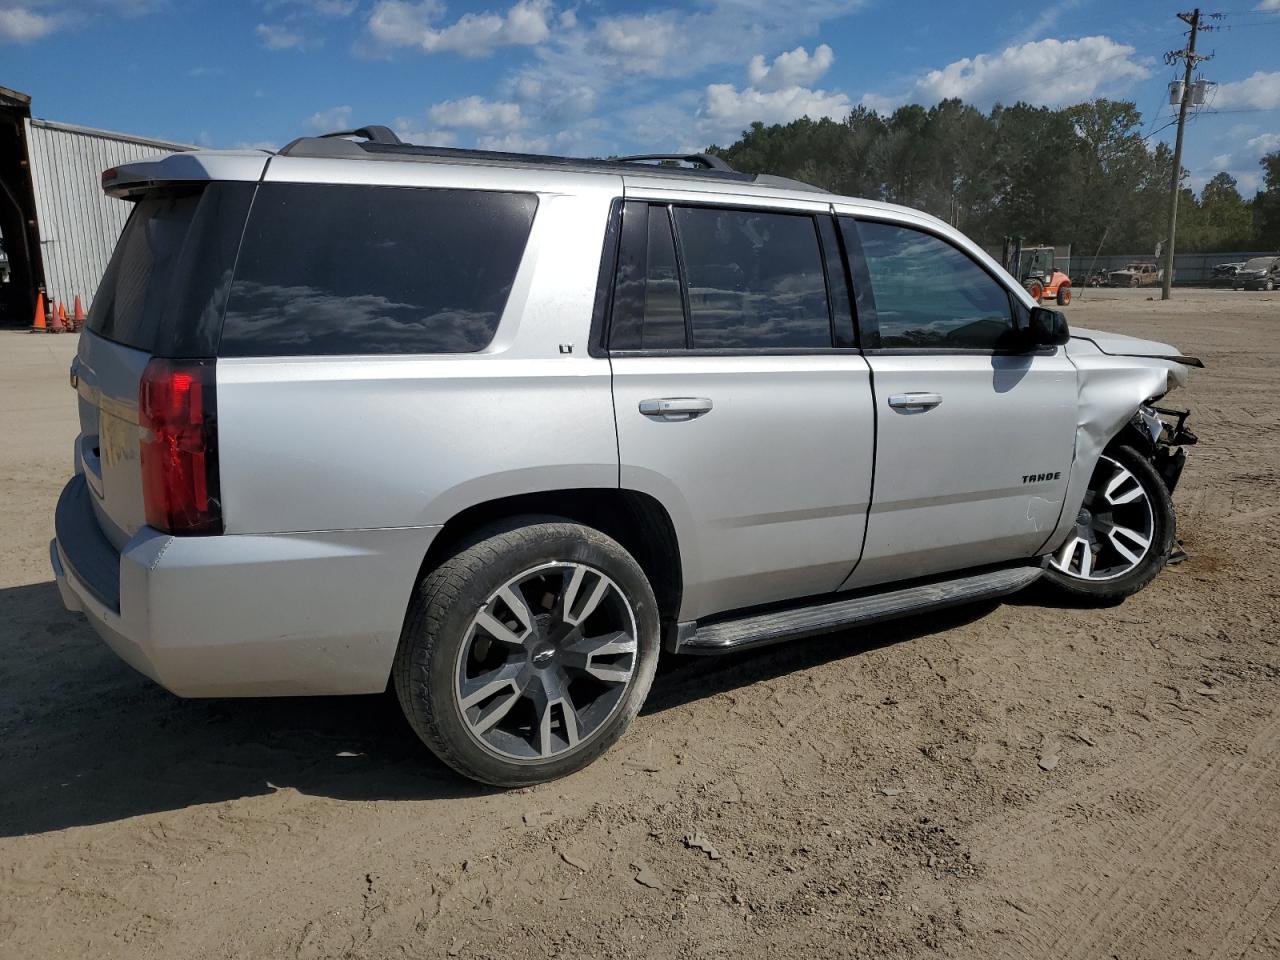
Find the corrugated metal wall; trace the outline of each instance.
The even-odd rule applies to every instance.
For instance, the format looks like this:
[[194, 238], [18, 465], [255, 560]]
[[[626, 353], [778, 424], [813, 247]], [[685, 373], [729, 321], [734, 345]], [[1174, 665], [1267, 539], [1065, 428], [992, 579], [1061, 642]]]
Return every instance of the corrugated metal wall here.
[[133, 205], [108, 196], [101, 191], [101, 171], [120, 164], [173, 151], [195, 149], [190, 146], [127, 136], [126, 135], [34, 119], [27, 121], [27, 134], [47, 292], [51, 300], [63, 300], [69, 312], [76, 295], [80, 296], [87, 311], [120, 232]]

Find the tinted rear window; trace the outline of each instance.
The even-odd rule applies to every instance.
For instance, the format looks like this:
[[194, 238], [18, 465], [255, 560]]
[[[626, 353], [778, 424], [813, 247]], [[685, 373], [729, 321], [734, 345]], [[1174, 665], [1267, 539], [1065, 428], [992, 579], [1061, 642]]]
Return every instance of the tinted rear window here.
[[809, 215], [677, 206], [674, 211], [685, 267], [693, 348], [791, 349], [832, 347], [832, 335], [822, 255], [813, 217]]
[[200, 189], [154, 194], [136, 203], [94, 297], [86, 325], [94, 333], [127, 346], [161, 356], [180, 357], [213, 356], [237, 247], [240, 241], [254, 186], [250, 183], [217, 182]]
[[238, 259], [218, 353], [223, 356], [449, 353], [473, 352], [485, 348], [494, 337], [529, 236], [537, 200], [532, 194], [417, 188], [267, 183], [259, 187]]

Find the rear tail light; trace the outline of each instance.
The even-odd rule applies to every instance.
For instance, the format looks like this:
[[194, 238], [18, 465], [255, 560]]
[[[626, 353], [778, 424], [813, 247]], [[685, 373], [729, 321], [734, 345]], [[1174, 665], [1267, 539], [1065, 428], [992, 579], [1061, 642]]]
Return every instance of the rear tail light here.
[[141, 428], [141, 465], [146, 523], [153, 528], [176, 535], [221, 534], [223, 527], [218, 468], [215, 361], [154, 359], [149, 362], [141, 379], [139, 395], [139, 420]]

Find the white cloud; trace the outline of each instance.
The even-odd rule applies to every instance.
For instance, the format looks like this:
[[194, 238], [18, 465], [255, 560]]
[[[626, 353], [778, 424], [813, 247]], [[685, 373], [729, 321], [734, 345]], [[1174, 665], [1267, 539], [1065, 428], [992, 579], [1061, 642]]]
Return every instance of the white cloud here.
[[[457, 135], [462, 144], [483, 143], [495, 148], [585, 154], [666, 149], [738, 133], [743, 119], [783, 120], [802, 115], [842, 115], [851, 105], [843, 93], [815, 88], [835, 57], [828, 46], [794, 47], [825, 24], [863, 6], [867, 0], [702, 0], [681, 10], [651, 5], [648, 12], [603, 12], [598, 4], [565, 5], [546, 0], [488, 0], [494, 12], [458, 16], [446, 9], [445, 0], [375, 0], [357, 48], [373, 53], [415, 49], [428, 52], [448, 50], [483, 56], [505, 43], [523, 42], [532, 49], [516, 51], [486, 94], [435, 104], [417, 124]], [[710, 72], [708, 79], [730, 79], [758, 54], [757, 84], [748, 77], [745, 89], [726, 84], [709, 94], [702, 76], [695, 88], [679, 81]]]
[[1280, 148], [1280, 133], [1270, 133], [1251, 138], [1246, 143], [1246, 149], [1253, 151], [1258, 159], [1264, 155]]
[[260, 23], [255, 28], [255, 32], [258, 36], [263, 46], [270, 50], [278, 50], [299, 49], [309, 44], [307, 38], [300, 32], [284, 25]]
[[358, 0], [261, 0], [261, 5], [268, 15], [280, 14], [287, 17], [303, 17], [309, 15], [332, 18], [344, 18], [350, 16], [358, 7]]
[[712, 138], [734, 137], [753, 122], [758, 121], [768, 124], [787, 123], [805, 116], [815, 120], [823, 117], [842, 118], [850, 111], [851, 104], [846, 94], [795, 86], [769, 91], [748, 87], [740, 91], [730, 84], [712, 84], [707, 87], [702, 107], [699, 113], [699, 128]]
[[403, 142], [411, 144], [448, 147], [455, 146], [458, 141], [457, 134], [451, 131], [424, 127], [412, 118], [398, 117], [393, 121], [392, 128]]
[[1262, 0], [1255, 9], [1259, 11], [1280, 11], [1280, 0]]
[[981, 54], [956, 61], [918, 77], [908, 92], [899, 96], [870, 93], [863, 98], [863, 105], [882, 111], [904, 103], [932, 104], [953, 96], [985, 109], [997, 102], [1008, 104], [1021, 100], [1039, 105], [1060, 106], [1127, 89], [1151, 73], [1147, 66], [1135, 57], [1135, 48], [1101, 35], [1071, 40], [1046, 39], [1009, 47], [998, 54]]
[[438, 103], [429, 108], [428, 115], [434, 124], [448, 128], [462, 128], [494, 133], [509, 131], [526, 126], [527, 122], [518, 103], [502, 101], [491, 101], [475, 95], [466, 98]]
[[664, 12], [655, 14], [629, 15], [604, 18], [597, 23], [594, 40], [604, 55], [614, 60], [620, 69], [630, 73], [661, 75], [669, 70], [678, 70], [685, 59], [682, 52], [690, 42], [690, 37], [674, 12]]
[[747, 73], [751, 86], [763, 91], [773, 91], [796, 86], [810, 86], [827, 72], [834, 60], [832, 48], [825, 44], [819, 44], [811, 56], [802, 45], [778, 55], [771, 64], [766, 65], [763, 55], [757, 54], [749, 63]]
[[1219, 171], [1226, 171], [1236, 178], [1241, 191], [1246, 197], [1263, 186], [1263, 177], [1258, 161], [1265, 155], [1280, 149], [1280, 133], [1270, 132], [1251, 137], [1230, 152], [1214, 156], [1207, 167], [1200, 170], [1198, 179], [1206, 181]]
[[500, 135], [485, 135], [477, 138], [476, 145], [480, 149], [520, 153], [546, 153], [550, 150], [551, 138], [544, 136], [527, 137], [519, 133], [508, 133]]
[[379, 0], [368, 18], [368, 33], [376, 45], [386, 48], [399, 47], [417, 47], [428, 53], [452, 51], [467, 57], [484, 57], [500, 47], [539, 44], [550, 36], [548, 18], [551, 12], [551, 0], [520, 0], [504, 13], [467, 13], [451, 24], [441, 27], [434, 26], [444, 12], [444, 6], [437, 0]]
[[[1267, 72], [1257, 71], [1245, 80], [1217, 84], [1213, 91], [1213, 109], [1246, 108], [1269, 110], [1280, 107], [1280, 72]], [[1276, 0], [1276, 9], [1280, 9], [1280, 0]]]
[[113, 19], [141, 17], [164, 5], [166, 0], [44, 0], [26, 0], [19, 2], [0, 0], [0, 43], [11, 42], [23, 43], [40, 39], [57, 30], [82, 26], [108, 16]]
[[350, 128], [353, 109], [350, 105], [341, 105], [315, 113], [305, 121], [306, 126], [320, 133], [326, 133]]
[[37, 13], [22, 7], [0, 8], [0, 41], [9, 41], [23, 43], [38, 39], [54, 31], [58, 25], [57, 17]]

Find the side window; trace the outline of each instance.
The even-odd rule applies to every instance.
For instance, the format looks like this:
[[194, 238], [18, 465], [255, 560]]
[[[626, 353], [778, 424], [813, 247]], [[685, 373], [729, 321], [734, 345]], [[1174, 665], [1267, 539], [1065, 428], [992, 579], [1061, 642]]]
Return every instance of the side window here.
[[1010, 296], [1005, 288], [962, 251], [938, 237], [901, 225], [860, 220], [857, 225], [863, 256], [872, 287], [881, 348], [999, 349], [1016, 346]]
[[493, 340], [529, 236], [538, 198], [534, 194], [376, 186], [265, 183], [259, 187], [245, 232], [226, 309], [219, 356], [459, 353], [482, 350]]
[[668, 209], [664, 206], [632, 201], [624, 204], [617, 274], [610, 332], [610, 348], [615, 349], [683, 349], [686, 345], [685, 317], [674, 243]]
[[674, 212], [686, 277], [692, 348], [728, 348], [773, 349], [832, 347], [832, 335], [821, 251], [814, 219], [808, 215], [679, 206]]

